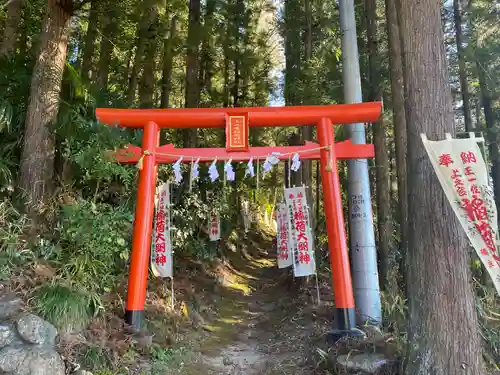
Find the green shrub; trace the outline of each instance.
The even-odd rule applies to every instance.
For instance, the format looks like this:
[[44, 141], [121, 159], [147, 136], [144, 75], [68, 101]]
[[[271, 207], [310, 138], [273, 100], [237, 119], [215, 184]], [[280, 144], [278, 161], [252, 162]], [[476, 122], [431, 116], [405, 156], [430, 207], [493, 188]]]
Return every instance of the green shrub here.
[[95, 305], [89, 296], [80, 292], [59, 284], [52, 285], [43, 285], [35, 294], [35, 308], [37, 313], [42, 317], [56, 326], [62, 333], [69, 332], [78, 331], [86, 327], [95, 309]]
[[96, 204], [82, 200], [71, 205], [66, 205], [62, 207], [57, 229], [59, 233], [61, 250], [56, 259], [60, 264], [62, 270], [61, 276], [68, 280], [73, 284], [90, 292], [100, 294], [110, 291], [116, 284], [116, 277], [122, 273], [125, 267], [130, 251], [132, 220], [132, 214], [128, 208], [120, 206], [116, 207], [106, 204]]

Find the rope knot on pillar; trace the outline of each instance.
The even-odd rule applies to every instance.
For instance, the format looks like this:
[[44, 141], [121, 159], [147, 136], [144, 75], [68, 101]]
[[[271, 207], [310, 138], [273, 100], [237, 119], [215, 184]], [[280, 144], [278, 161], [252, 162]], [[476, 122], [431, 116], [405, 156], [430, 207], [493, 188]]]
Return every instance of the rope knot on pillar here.
[[152, 154], [148, 149], [144, 150], [136, 165], [137, 169], [142, 170], [143, 166], [143, 161], [144, 157], [148, 155], [152, 155]]
[[328, 172], [332, 172], [333, 168], [332, 159], [331, 146], [326, 146], [325, 148], [328, 154], [327, 164], [325, 168], [326, 171]]

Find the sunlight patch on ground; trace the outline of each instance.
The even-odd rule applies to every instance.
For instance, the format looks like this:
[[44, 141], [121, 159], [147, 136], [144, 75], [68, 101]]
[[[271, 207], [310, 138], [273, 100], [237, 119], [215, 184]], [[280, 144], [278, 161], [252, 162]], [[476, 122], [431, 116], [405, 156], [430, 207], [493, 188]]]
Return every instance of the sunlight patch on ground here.
[[233, 281], [226, 282], [225, 281], [224, 286], [232, 289], [240, 291], [246, 296], [250, 295], [253, 291], [253, 288], [250, 287], [248, 283], [241, 281], [243, 282], [239, 282], [235, 280]]
[[243, 322], [243, 319], [227, 318], [223, 318], [219, 319], [219, 322], [227, 324], [238, 324]]

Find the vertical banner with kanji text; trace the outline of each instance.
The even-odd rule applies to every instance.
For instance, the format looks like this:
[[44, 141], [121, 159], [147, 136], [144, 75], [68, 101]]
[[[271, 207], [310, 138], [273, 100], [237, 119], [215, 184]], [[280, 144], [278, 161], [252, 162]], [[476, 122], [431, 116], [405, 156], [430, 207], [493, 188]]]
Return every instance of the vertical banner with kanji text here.
[[210, 217], [209, 227], [208, 228], [210, 241], [216, 241], [220, 240], [221, 236], [220, 223], [220, 217], [218, 213], [214, 212], [213, 212]]
[[423, 142], [442, 187], [454, 211], [478, 255], [491, 277], [498, 292], [500, 293], [500, 259], [497, 249], [497, 241], [498, 227], [497, 212], [487, 167], [475, 138], [457, 139], [448, 138], [440, 141], [430, 141], [422, 134]]
[[169, 278], [173, 278], [173, 256], [170, 232], [170, 195], [169, 184], [165, 183], [158, 187], [155, 199], [155, 208], [154, 227], [152, 243], [151, 265], [153, 273], [156, 277]]
[[285, 268], [291, 266], [293, 263], [292, 248], [290, 236], [289, 231], [289, 217], [287, 207], [285, 203], [281, 203], [277, 205], [277, 246], [277, 260], [278, 268]]
[[314, 256], [313, 237], [311, 225], [309, 217], [309, 209], [307, 203], [305, 188], [303, 187], [285, 188], [285, 201], [289, 217], [289, 228], [290, 238], [292, 238], [293, 260], [294, 273], [295, 277], [302, 277], [316, 274], [316, 268]]

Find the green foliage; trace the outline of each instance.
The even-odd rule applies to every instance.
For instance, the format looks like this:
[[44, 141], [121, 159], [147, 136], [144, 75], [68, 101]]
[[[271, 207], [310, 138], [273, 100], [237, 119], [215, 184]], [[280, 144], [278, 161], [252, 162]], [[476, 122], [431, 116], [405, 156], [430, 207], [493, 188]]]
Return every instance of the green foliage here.
[[38, 314], [56, 326], [62, 332], [70, 332], [79, 331], [85, 328], [93, 314], [97, 310], [94, 302], [88, 295], [69, 287], [57, 284], [45, 285], [36, 291], [35, 296], [35, 308]]
[[153, 360], [151, 371], [151, 375], [160, 375], [165, 373], [170, 368], [181, 369], [188, 353], [187, 348], [181, 347], [173, 348], [175, 347], [163, 348], [157, 345], [150, 346], [150, 354]]
[[14, 269], [18, 266], [33, 260], [33, 254], [28, 248], [26, 239], [23, 232], [29, 227], [30, 223], [27, 217], [16, 210], [9, 200], [6, 199], [0, 202], [0, 280], [9, 280]]
[[[218, 189], [216, 185], [212, 197], [208, 199], [202, 195], [199, 191], [191, 193], [183, 193], [181, 204], [174, 204], [172, 207], [172, 238], [174, 249], [183, 256], [190, 257], [194, 257], [201, 260], [213, 260], [216, 256], [220, 255], [218, 243], [209, 242], [207, 232], [206, 232], [212, 212], [220, 214], [222, 223], [227, 223], [230, 218], [231, 210], [229, 206], [228, 201], [224, 199], [225, 195], [226, 189]], [[224, 234], [224, 225], [221, 225], [221, 229]]]
[[121, 206], [116, 207], [103, 203], [97, 204], [83, 200], [81, 200], [69, 205], [64, 205], [61, 210], [60, 217], [56, 230], [60, 239], [59, 246], [63, 249], [56, 257], [56, 261], [60, 264], [62, 276], [78, 287], [98, 294], [110, 291], [116, 284], [116, 278], [122, 271], [128, 258], [130, 246], [132, 222], [132, 215], [128, 208]]
[[96, 346], [89, 346], [85, 352], [82, 358], [82, 365], [87, 368], [96, 369], [98, 374], [107, 375], [115, 375], [122, 374], [122, 372], [109, 370], [110, 367], [113, 368], [111, 361], [109, 360], [107, 351], [103, 348]]

